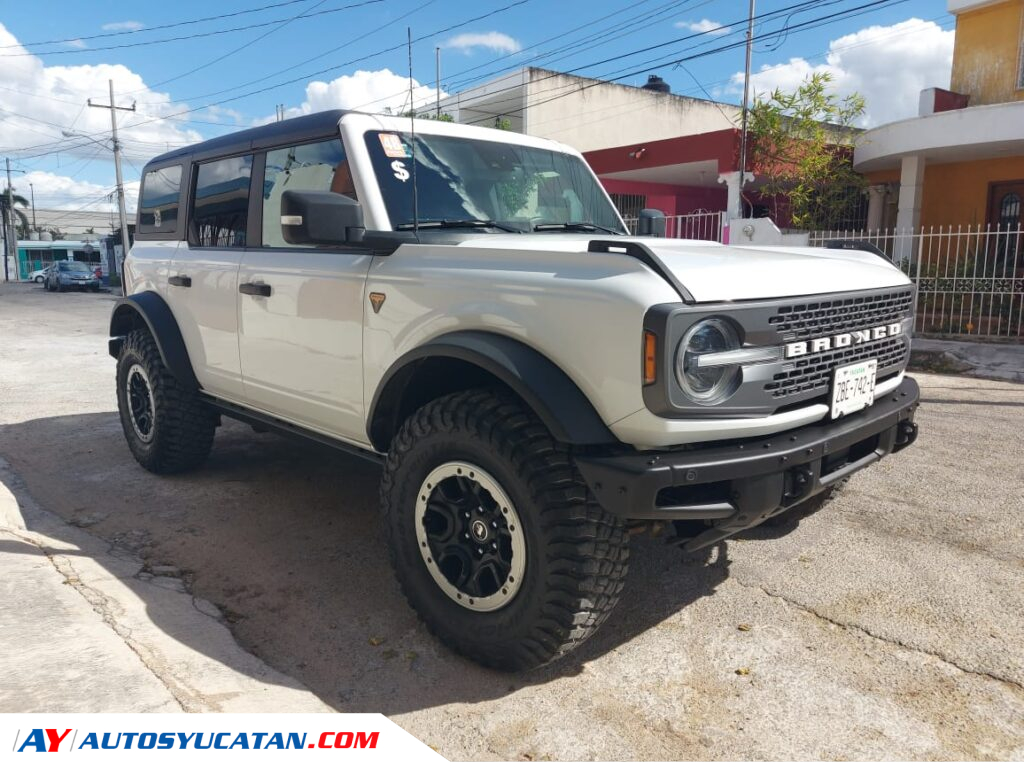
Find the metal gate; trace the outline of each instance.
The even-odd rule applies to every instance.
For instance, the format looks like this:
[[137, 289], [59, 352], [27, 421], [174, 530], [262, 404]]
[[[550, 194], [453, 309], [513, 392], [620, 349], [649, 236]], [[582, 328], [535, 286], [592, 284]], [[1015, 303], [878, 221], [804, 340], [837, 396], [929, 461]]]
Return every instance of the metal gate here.
[[1024, 340], [1024, 230], [1019, 226], [975, 226], [935, 227], [913, 231], [891, 230], [814, 232], [809, 245], [824, 246], [830, 241], [862, 241], [878, 248], [910, 277], [917, 287], [916, 332], [923, 334]]

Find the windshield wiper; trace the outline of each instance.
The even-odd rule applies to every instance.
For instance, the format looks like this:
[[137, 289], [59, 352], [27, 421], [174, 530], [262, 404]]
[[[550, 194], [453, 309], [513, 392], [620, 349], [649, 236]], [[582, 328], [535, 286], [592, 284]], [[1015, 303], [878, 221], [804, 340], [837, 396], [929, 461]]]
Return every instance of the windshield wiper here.
[[463, 220], [441, 219], [420, 219], [417, 223], [407, 222], [396, 226], [396, 231], [411, 230], [417, 227], [421, 229], [427, 229], [431, 228], [440, 229], [469, 228], [495, 228], [506, 232], [521, 233], [521, 230], [489, 220], [467, 219]]
[[623, 234], [623, 232], [589, 222], [566, 222], [564, 223], [541, 223], [534, 226], [534, 232], [549, 231], [569, 231], [592, 232], [599, 231], [611, 234]]

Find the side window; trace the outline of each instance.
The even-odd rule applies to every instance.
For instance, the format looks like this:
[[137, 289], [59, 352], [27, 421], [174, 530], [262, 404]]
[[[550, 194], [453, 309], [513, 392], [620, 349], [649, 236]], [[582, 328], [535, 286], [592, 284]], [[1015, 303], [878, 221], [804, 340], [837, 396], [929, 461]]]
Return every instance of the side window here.
[[153, 232], [173, 232], [177, 226], [180, 187], [182, 174], [182, 166], [176, 165], [145, 172], [143, 180], [140, 203], [138, 224], [140, 233]]
[[202, 163], [198, 167], [190, 228], [190, 244], [211, 247], [244, 247], [246, 243], [246, 231], [252, 159], [250, 155]]
[[286, 190], [317, 191], [332, 191], [355, 198], [356, 194], [349, 165], [340, 138], [267, 151], [263, 193], [262, 232], [262, 244], [266, 247], [315, 247], [289, 245], [283, 238], [280, 219], [281, 197]]

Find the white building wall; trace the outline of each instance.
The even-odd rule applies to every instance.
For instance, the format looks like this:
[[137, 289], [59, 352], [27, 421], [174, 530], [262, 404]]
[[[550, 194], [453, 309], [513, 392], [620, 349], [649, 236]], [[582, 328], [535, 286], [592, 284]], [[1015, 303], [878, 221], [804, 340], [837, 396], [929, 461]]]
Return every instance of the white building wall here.
[[605, 82], [589, 87], [597, 81], [531, 68], [527, 92], [527, 132], [532, 135], [561, 141], [581, 151], [586, 151], [738, 127], [741, 119], [739, 108], [708, 101], [659, 93], [634, 87]]

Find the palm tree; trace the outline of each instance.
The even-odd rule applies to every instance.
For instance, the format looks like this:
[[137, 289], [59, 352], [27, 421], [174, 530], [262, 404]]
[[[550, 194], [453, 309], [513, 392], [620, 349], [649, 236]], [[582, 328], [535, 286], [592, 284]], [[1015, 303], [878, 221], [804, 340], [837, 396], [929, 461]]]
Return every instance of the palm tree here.
[[17, 215], [18, 221], [16, 227], [19, 238], [26, 236], [29, 231], [29, 223], [26, 214], [16, 206], [20, 206], [24, 208], [28, 207], [29, 203], [23, 196], [16, 194], [12, 194], [10, 188], [4, 190], [0, 199], [0, 210], [6, 211], [7, 206], [13, 204], [13, 213]]

